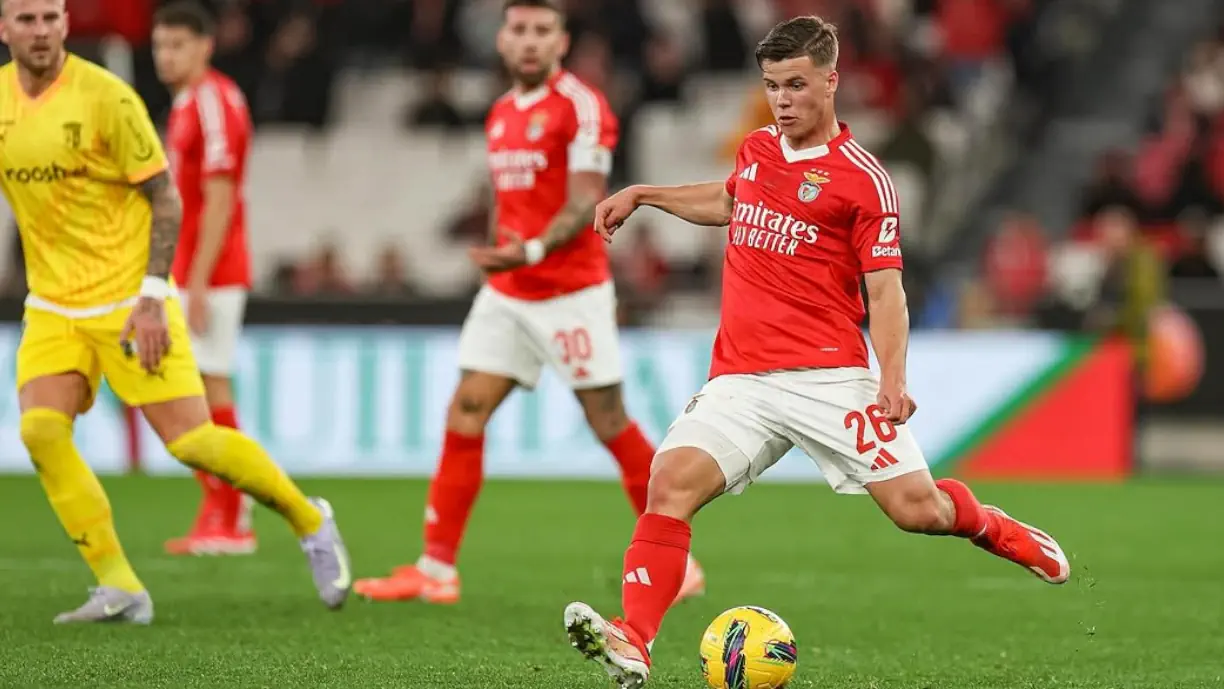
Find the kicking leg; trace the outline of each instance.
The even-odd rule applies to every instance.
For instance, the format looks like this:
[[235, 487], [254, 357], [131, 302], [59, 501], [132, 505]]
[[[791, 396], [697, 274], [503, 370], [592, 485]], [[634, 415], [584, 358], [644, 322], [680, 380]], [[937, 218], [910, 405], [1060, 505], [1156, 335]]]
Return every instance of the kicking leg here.
[[[646, 509], [651, 466], [656, 450], [636, 424], [628, 416], [624, 406], [621, 384], [607, 386], [576, 390], [575, 393], [583, 409], [587, 421], [593, 432], [613, 456], [620, 468], [623, 486], [637, 515], [643, 514]], [[704, 575], [698, 563], [690, 556], [687, 563], [685, 578], [676, 600], [702, 595], [705, 587]]]
[[868, 484], [867, 489], [884, 512], [902, 530], [933, 535], [950, 535], [969, 539], [976, 545], [1000, 557], [1021, 565], [1048, 583], [1061, 584], [1069, 578], [1070, 568], [1066, 557], [1058, 543], [1044, 532], [1013, 519], [997, 508], [981, 505], [966, 485], [953, 479], [934, 481], [928, 471], [916, 471], [887, 480]]
[[625, 557], [622, 590], [624, 620], [606, 620], [585, 603], [575, 602], [566, 607], [564, 619], [571, 642], [583, 655], [600, 663], [620, 686], [627, 689], [642, 686], [649, 673], [650, 659], [649, 650], [667, 611], [675, 600], [683, 582], [691, 539], [690, 520], [699, 509], [724, 491], [726, 483], [723, 471], [710, 454], [694, 447], [678, 447], [659, 454], [655, 462], [649, 484], [646, 511], [639, 519]]
[[144, 415], [174, 457], [188, 466], [218, 476], [284, 517], [299, 538], [303, 551], [307, 554], [320, 597], [329, 608], [338, 608], [343, 604], [351, 587], [350, 564], [329, 503], [319, 498], [308, 499], [258, 443], [241, 432], [212, 424], [204, 397], [200, 395], [147, 404], [142, 407]]
[[79, 373], [65, 373], [35, 378], [22, 386], [19, 395], [21, 410], [20, 433], [49, 501], [59, 520], [97, 579], [98, 586], [84, 606], [55, 617], [55, 623], [108, 621], [113, 620], [147, 624], [152, 621], [153, 607], [151, 599], [126, 558], [115, 530], [109, 500], [97, 478], [78, 452], [73, 441], [73, 421], [78, 410], [85, 408], [90, 395], [89, 382]]
[[444, 441], [437, 469], [429, 487], [424, 526], [424, 552], [415, 564], [398, 567], [387, 577], [358, 580], [354, 590], [366, 599], [387, 601], [416, 600], [444, 604], [458, 602], [460, 589], [456, 567], [457, 557], [469, 517], [482, 485], [484, 434], [486, 426], [496, 410], [517, 385], [512, 379], [498, 375], [474, 371], [464, 371], [450, 402]]

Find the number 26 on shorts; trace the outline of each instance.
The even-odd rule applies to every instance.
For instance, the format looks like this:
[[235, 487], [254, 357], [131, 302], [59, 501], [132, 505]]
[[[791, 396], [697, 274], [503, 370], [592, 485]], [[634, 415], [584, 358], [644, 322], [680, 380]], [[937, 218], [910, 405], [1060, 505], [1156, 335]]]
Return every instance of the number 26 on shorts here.
[[[847, 430], [854, 430], [856, 434], [856, 449], [860, 455], [865, 455], [877, 448], [877, 443], [889, 443], [897, 437], [897, 431], [894, 425], [885, 415], [881, 407], [872, 403], [862, 412], [854, 409], [845, 416], [844, 425]], [[880, 448], [876, 460], [871, 467], [873, 471], [897, 464], [897, 459], [885, 448]]]

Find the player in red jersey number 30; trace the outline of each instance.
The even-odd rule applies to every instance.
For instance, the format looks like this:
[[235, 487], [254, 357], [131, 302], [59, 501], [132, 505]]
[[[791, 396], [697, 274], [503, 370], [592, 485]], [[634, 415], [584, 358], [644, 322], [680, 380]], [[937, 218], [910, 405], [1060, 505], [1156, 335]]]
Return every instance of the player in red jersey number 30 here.
[[[690, 521], [699, 508], [725, 492], [740, 492], [796, 445], [812, 458], [838, 493], [868, 493], [898, 527], [909, 532], [963, 537], [991, 553], [1022, 565], [1049, 583], [1064, 583], [1070, 572], [1064, 552], [1050, 536], [979, 503], [966, 485], [950, 479], [934, 481], [906, 423], [917, 407], [906, 391], [905, 360], [908, 338], [908, 314], [902, 281], [898, 196], [883, 166], [854, 140], [846, 126], [835, 119], [834, 98], [838, 85], [836, 28], [816, 16], [791, 19], [775, 26], [755, 50], [776, 124], [750, 134], [740, 146], [734, 171], [726, 181], [674, 187], [631, 187], [602, 202], [596, 210], [595, 229], [609, 239], [638, 206], [652, 206], [698, 225], [728, 227], [720, 327], [714, 345], [710, 379], [672, 425], [653, 464], [646, 513], [641, 516], [624, 559], [623, 619], [606, 620], [585, 603], [571, 603], [563, 617], [572, 644], [587, 657], [599, 662], [622, 688], [642, 686], [650, 672], [650, 647], [681, 582], [690, 545]], [[871, 372], [860, 324], [865, 313], [859, 280], [867, 282], [871, 342], [880, 365], [880, 378]]]
[[[195, 2], [181, 1], [161, 8], [155, 18], [153, 41], [158, 75], [176, 97], [168, 124], [167, 148], [173, 173], [183, 202], [183, 218], [172, 274], [183, 295], [191, 336], [191, 346], [204, 381], [206, 397], [214, 424], [237, 429], [231, 378], [251, 277], [242, 186], [251, 134], [251, 122], [245, 99], [235, 83], [209, 66], [212, 53], [214, 26], [209, 14]], [[170, 554], [247, 554], [255, 551], [256, 541], [250, 523], [252, 501], [237, 489], [209, 473], [196, 471], [204, 495], [194, 524], [187, 536], [169, 540], [165, 547]]]
[[[554, 0], [505, 0], [497, 46], [515, 86], [492, 106], [486, 123], [487, 157], [496, 197], [490, 224], [489, 246], [473, 248], [472, 258], [488, 277], [461, 330], [458, 357], [462, 376], [449, 407], [441, 457], [427, 497], [423, 555], [413, 564], [399, 567], [388, 577], [359, 580], [353, 590], [372, 601], [417, 600], [434, 603], [456, 603], [460, 593], [456, 564], [460, 542], [482, 481], [484, 433], [490, 417], [515, 387], [534, 388], [545, 365], [552, 368], [575, 393], [591, 428], [620, 466], [624, 486], [638, 515], [644, 510], [654, 447], [626, 414], [621, 393], [622, 370], [616, 320], [616, 304], [606, 247], [591, 227], [594, 207], [605, 195], [619, 128], [603, 94], [559, 67], [569, 42], [559, 4]], [[687, 583], [677, 586], [672, 600], [701, 592], [703, 585], [700, 567], [686, 558]]]

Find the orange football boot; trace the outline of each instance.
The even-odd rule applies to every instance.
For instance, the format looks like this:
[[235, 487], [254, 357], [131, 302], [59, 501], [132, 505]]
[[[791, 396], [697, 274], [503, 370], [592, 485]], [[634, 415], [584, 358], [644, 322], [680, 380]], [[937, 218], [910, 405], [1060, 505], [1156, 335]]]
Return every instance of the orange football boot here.
[[395, 568], [388, 577], [360, 579], [354, 583], [353, 591], [358, 595], [371, 601], [409, 601], [416, 600], [428, 603], [444, 605], [458, 603], [460, 596], [460, 580], [457, 576], [448, 580], [437, 579], [426, 574], [414, 565], [404, 565]]
[[1069, 580], [1070, 568], [1067, 557], [1057, 542], [1043, 531], [1014, 519], [997, 507], [984, 505], [988, 518], [997, 523], [997, 537], [990, 539], [983, 535], [972, 540], [974, 544], [999, 557], [1010, 560], [1028, 569], [1045, 582], [1053, 584], [1061, 584]]

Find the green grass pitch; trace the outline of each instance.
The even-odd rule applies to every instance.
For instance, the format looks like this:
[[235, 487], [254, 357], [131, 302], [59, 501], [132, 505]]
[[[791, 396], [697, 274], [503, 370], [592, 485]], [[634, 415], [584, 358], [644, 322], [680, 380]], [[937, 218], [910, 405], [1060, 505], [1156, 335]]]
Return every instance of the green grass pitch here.
[[[721, 499], [696, 519], [694, 545], [710, 579], [707, 597], [673, 610], [655, 647], [654, 687], [701, 688], [696, 651], [701, 631], [720, 610], [743, 603], [765, 606], [785, 617], [798, 637], [799, 668], [792, 687], [830, 689], [1188, 689], [1224, 686], [1224, 484], [1177, 480], [1113, 486], [980, 485], [977, 493], [1057, 536], [1073, 560], [1073, 580], [1057, 588], [954, 539], [911, 536], [894, 532], [866, 498], [838, 497], [816, 486], [758, 485], [742, 496]], [[178, 479], [120, 478], [105, 480], [127, 551], [156, 599], [157, 617], [153, 627], [52, 627], [51, 616], [81, 602], [92, 579], [55, 521], [33, 477], [0, 477], [0, 687], [53, 687], [482, 688], [591, 689], [611, 686], [600, 670], [568, 648], [560, 620], [564, 604], [581, 598], [609, 615], [618, 614], [620, 559], [634, 523], [618, 487], [609, 483], [489, 482], [475, 512], [463, 554], [464, 599], [457, 607], [366, 603], [354, 597], [341, 613], [329, 613], [316, 601], [301, 554], [286, 528], [267, 512], [258, 516], [262, 550], [253, 558], [177, 559], [160, 554], [162, 539], [179, 533], [193, 515], [195, 483]], [[360, 575], [378, 574], [417, 553], [425, 483], [419, 481], [305, 481], [307, 490], [332, 499]]]

